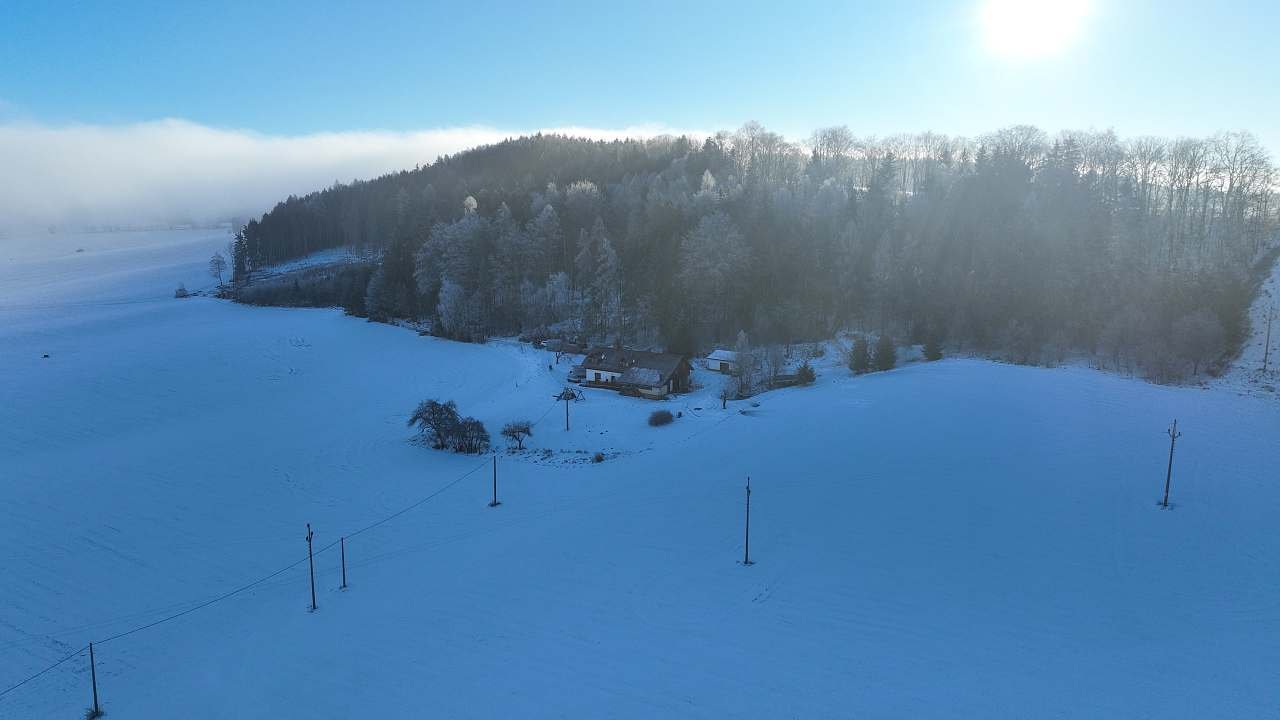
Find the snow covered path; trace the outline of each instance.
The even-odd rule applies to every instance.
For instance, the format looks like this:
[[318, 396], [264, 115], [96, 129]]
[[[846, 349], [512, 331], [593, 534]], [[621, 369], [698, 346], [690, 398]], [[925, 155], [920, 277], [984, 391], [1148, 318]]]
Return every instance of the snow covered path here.
[[[325, 311], [242, 307], [207, 298], [151, 298], [180, 279], [197, 288], [202, 263], [223, 238], [194, 238], [180, 263], [164, 245], [130, 254], [135, 269], [154, 251], [153, 272], [103, 279], [73, 274], [65, 288], [0, 284], [0, 306], [55, 305], [66, 310], [45, 321], [33, 308], [0, 316], [0, 543], [6, 560], [0, 594], [0, 689], [86, 644], [186, 609], [305, 557], [304, 523], [312, 523], [319, 548], [477, 471], [422, 505], [348, 543], [349, 590], [338, 591], [336, 549], [317, 556], [319, 612], [309, 614], [305, 563], [233, 598], [98, 648], [98, 677], [109, 718], [352, 717], [948, 717], [1235, 718], [1280, 715], [1280, 538], [1274, 530], [1280, 506], [1280, 414], [1274, 401], [1209, 390], [1165, 388], [1081, 369], [1048, 370], [951, 359], [856, 379], [828, 364], [815, 387], [775, 392], [721, 412], [712, 386], [668, 406], [685, 416], [663, 429], [644, 424], [655, 404], [596, 391], [572, 407], [572, 431], [552, 398], [563, 376], [546, 354], [501, 341], [483, 347], [444, 342]], [[405, 415], [424, 397], [451, 398], [495, 432], [505, 419], [542, 417], [529, 444], [553, 456], [499, 457], [501, 507], [490, 509], [486, 460], [438, 453], [408, 442]], [[72, 717], [89, 703], [88, 668], [80, 657], [0, 699], [0, 718]], [[1158, 510], [1172, 418], [1181, 428], [1173, 481], [1174, 510]], [[743, 480], [752, 476], [752, 567], [742, 567]], [[87, 286], [96, 297], [140, 302], [86, 308], [73, 304]], [[604, 463], [578, 462], [578, 451], [610, 453]]]

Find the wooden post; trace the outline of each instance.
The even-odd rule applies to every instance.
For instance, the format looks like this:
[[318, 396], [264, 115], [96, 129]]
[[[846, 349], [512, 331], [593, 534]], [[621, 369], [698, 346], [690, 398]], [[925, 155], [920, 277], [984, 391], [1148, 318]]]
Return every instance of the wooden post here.
[[753, 564], [750, 558], [749, 549], [750, 527], [750, 508], [751, 496], [750, 479], [748, 475], [746, 486], [746, 511], [745, 528], [744, 551], [744, 556], [743, 565], [749, 565]]
[[1268, 312], [1266, 337], [1264, 349], [1264, 356], [1262, 368], [1263, 375], [1267, 372], [1269, 359], [1269, 353], [1271, 345], [1271, 332], [1275, 309], [1275, 305], [1270, 305]]
[[1166, 508], [1168, 507], [1168, 502], [1171, 480], [1171, 472], [1176, 440], [1182, 435], [1177, 429], [1177, 420], [1175, 419], [1171, 427], [1167, 432], [1171, 439], [1164, 495], [1161, 505]]
[[493, 458], [493, 468], [492, 497], [491, 503], [489, 503], [489, 507], [495, 507], [500, 505], [497, 496], [497, 477], [496, 452]]
[[92, 714], [91, 717], [96, 718], [102, 715], [99, 704], [98, 690], [96, 684], [96, 666], [93, 645], [92, 641], [89, 644], [89, 650], [91, 670], [91, 679], [93, 702]]
[[569, 403], [570, 395], [567, 390], [563, 393], [563, 397], [565, 404], [565, 430], [568, 431], [570, 430], [569, 408]]
[[341, 576], [341, 584], [340, 589], [347, 589], [347, 584], [345, 566], [345, 536], [340, 539]]
[[317, 607], [315, 591], [314, 566], [312, 548], [313, 533], [310, 524], [307, 522], [307, 532], [306, 539], [308, 546], [309, 561], [311, 585], [311, 611], [315, 611]]

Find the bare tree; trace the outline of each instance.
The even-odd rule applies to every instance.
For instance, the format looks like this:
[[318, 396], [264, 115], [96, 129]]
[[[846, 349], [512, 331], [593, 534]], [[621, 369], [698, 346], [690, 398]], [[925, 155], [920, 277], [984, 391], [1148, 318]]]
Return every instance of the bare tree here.
[[531, 422], [526, 420], [507, 422], [502, 429], [501, 434], [516, 444], [518, 450], [523, 450], [523, 440], [532, 435]]
[[739, 391], [739, 380], [736, 376], [730, 375], [724, 378], [720, 387], [719, 396], [722, 402], [722, 409], [727, 409], [727, 400], [737, 398]]

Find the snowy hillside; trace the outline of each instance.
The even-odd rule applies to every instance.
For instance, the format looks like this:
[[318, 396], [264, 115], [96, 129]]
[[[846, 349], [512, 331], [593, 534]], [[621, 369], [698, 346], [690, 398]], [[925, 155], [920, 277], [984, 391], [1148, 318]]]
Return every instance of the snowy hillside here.
[[[1249, 333], [1242, 346], [1240, 354], [1226, 373], [1214, 381], [1215, 387], [1227, 391], [1280, 399], [1280, 260], [1272, 266], [1270, 275], [1264, 280], [1250, 308], [1249, 315]], [[1268, 336], [1268, 315], [1272, 318], [1271, 331]], [[1269, 355], [1265, 349], [1269, 338], [1271, 344]], [[1268, 366], [1263, 370], [1264, 358]]]
[[[94, 641], [102, 702], [110, 718], [598, 717], [1233, 718], [1280, 715], [1275, 682], [1280, 669], [1279, 410], [1275, 401], [1228, 391], [1163, 387], [1083, 369], [1040, 369], [953, 359], [853, 379], [829, 352], [815, 386], [777, 391], [721, 410], [716, 377], [697, 369], [695, 394], [659, 404], [592, 389], [568, 410], [553, 400], [568, 366], [518, 343], [455, 344], [325, 311], [245, 307], [206, 297], [173, 300], [172, 287], [210, 285], [202, 266], [226, 236], [192, 231], [153, 243], [105, 237], [84, 252], [16, 254], [0, 273], [0, 541], [6, 559], [0, 593], [0, 691]], [[406, 415], [424, 398], [451, 399], [495, 433], [507, 419], [537, 420], [525, 455], [498, 454], [500, 507], [489, 508], [490, 459], [433, 451], [411, 441]], [[75, 718], [90, 702], [88, 657], [79, 655], [0, 698], [1, 718]], [[318, 548], [431, 497], [346, 543], [349, 589], [339, 590], [337, 547], [317, 555], [318, 612], [308, 612], [305, 523], [313, 525]], [[1184, 432], [1176, 449], [1171, 510], [1158, 509], [1173, 418]], [[752, 481], [752, 566], [742, 566], [745, 478]], [[666, 427], [648, 427], [648, 413], [662, 406], [684, 415]], [[221, 602], [195, 607], [293, 564], [291, 568]], [[190, 615], [117, 637], [186, 609]]]

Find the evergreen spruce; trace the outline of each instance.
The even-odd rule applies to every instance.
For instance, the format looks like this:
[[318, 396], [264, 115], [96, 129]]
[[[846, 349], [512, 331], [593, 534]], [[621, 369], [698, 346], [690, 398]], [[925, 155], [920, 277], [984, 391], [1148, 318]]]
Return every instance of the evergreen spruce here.
[[869, 344], [865, 335], [859, 335], [855, 340], [849, 359], [849, 367], [856, 374], [863, 374], [869, 372], [871, 368], [871, 360]]
[[883, 371], [893, 369], [896, 365], [897, 358], [895, 345], [891, 336], [884, 332], [879, 338], [875, 349], [874, 364], [876, 370]]

